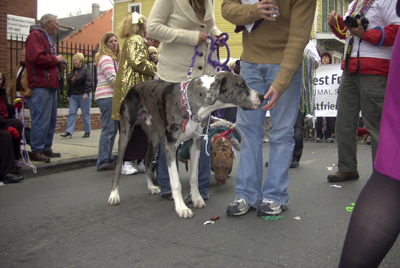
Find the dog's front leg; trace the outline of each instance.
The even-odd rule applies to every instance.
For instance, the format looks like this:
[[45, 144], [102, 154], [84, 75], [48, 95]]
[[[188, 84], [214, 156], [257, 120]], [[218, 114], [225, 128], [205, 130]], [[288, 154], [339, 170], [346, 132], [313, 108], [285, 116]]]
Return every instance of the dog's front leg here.
[[170, 183], [175, 205], [175, 209], [178, 216], [184, 218], [190, 218], [194, 215], [192, 211], [186, 205], [183, 200], [182, 193], [182, 189], [176, 164], [177, 159], [176, 158], [176, 151], [177, 149], [173, 143], [168, 142], [165, 140], [164, 146], [166, 155], [169, 175], [170, 179]]
[[199, 192], [198, 184], [198, 180], [199, 162], [201, 148], [202, 140], [200, 137], [199, 139], [193, 140], [191, 145], [190, 152], [190, 165], [191, 169], [190, 184], [190, 189], [192, 200], [194, 207], [199, 208], [204, 208], [206, 205], [204, 201]]

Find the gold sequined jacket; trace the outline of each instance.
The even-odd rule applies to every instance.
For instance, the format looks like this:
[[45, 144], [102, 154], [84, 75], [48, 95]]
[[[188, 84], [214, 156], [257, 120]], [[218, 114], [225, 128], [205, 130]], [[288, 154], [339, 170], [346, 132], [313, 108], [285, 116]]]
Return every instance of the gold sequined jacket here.
[[114, 87], [112, 114], [112, 120], [119, 120], [119, 113], [121, 104], [130, 89], [137, 84], [144, 81], [150, 80], [157, 71], [156, 65], [152, 62], [150, 60], [148, 49], [141, 36], [135, 34], [125, 40], [122, 51], [116, 79]]

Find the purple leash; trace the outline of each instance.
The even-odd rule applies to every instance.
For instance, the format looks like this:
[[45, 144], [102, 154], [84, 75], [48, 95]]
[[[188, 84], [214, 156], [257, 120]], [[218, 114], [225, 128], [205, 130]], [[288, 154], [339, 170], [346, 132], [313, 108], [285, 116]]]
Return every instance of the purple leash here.
[[[230, 57], [230, 52], [229, 48], [227, 44], [227, 40], [229, 39], [229, 35], [227, 33], [223, 33], [222, 32], [221, 37], [223, 36], [227, 37], [225, 39], [221, 40], [222, 44], [226, 47], [227, 51], [227, 58], [225, 62], [221, 63], [220, 62], [219, 51], [219, 47], [216, 45], [217, 41], [218, 40], [213, 41], [215, 40], [210, 36], [207, 37], [211, 40], [210, 49], [210, 53], [208, 57], [208, 63], [214, 67], [214, 68], [218, 68], [218, 70], [218, 71], [223, 70], [230, 70], [226, 66], [229, 61]], [[217, 61], [212, 59], [212, 55], [215, 51], [216, 49], [217, 51]], [[221, 69], [219, 69], [220, 66]]]
[[[219, 62], [219, 48], [216, 44], [217, 41], [215, 40], [210, 36], [207, 37], [211, 40], [210, 49], [210, 53], [208, 56], [208, 63], [214, 67], [219, 69], [216, 71], [224, 70], [228, 70], [227, 64], [230, 58], [230, 51], [228, 45], [226, 41], [229, 39], [229, 35], [226, 33], [222, 33], [220, 37], [225, 36], [226, 38], [221, 41], [223, 43], [227, 50], [227, 58], [225, 62], [221, 63]], [[198, 46], [195, 47], [195, 52], [192, 59], [192, 62], [187, 75], [187, 80], [189, 80], [193, 71], [194, 66], [196, 59], [197, 56], [201, 56], [203, 54], [198, 50]], [[214, 60], [212, 59], [212, 55], [217, 49], [217, 58], [218, 60]]]

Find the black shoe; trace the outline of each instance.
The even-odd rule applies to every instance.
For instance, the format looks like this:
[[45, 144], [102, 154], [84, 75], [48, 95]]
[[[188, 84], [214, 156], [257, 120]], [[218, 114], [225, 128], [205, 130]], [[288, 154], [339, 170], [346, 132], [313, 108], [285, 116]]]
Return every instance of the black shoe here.
[[358, 171], [348, 172], [339, 172], [338, 170], [338, 172], [328, 175], [327, 180], [330, 182], [341, 182], [349, 180], [356, 180], [359, 178], [359, 174]]
[[171, 192], [167, 193], [164, 194], [160, 196], [163, 198], [171, 201], [173, 201], [174, 200]]
[[[184, 202], [187, 206], [188, 205], [193, 203], [191, 196], [192, 195], [189, 195], [185, 198]], [[207, 198], [202, 197], [204, 201], [206, 201], [209, 199]]]
[[64, 132], [66, 133], [59, 135], [62, 137], [66, 137], [70, 136], [71, 139], [72, 136], [73, 135], [68, 132]]
[[82, 138], [86, 138], [90, 137], [90, 133], [85, 133], [82, 137]]
[[292, 159], [290, 166], [290, 168], [295, 168], [299, 167], [299, 161], [295, 160], [297, 159]]
[[14, 183], [18, 183], [25, 179], [24, 178], [23, 176], [19, 176], [14, 174], [7, 174], [4, 176], [3, 183], [5, 184]]

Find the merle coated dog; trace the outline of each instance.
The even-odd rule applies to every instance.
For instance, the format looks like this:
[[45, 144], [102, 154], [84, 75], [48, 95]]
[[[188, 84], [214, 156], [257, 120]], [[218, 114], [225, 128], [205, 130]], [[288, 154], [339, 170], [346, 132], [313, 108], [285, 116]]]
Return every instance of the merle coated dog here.
[[179, 145], [186, 140], [193, 139], [190, 151], [191, 174], [190, 178], [191, 196], [195, 208], [202, 208], [206, 206], [198, 190], [198, 167], [201, 145], [201, 139], [206, 130], [208, 124], [207, 117], [213, 110], [231, 107], [240, 107], [244, 109], [258, 109], [263, 101], [263, 96], [256, 91], [249, 88], [242, 77], [230, 72], [219, 72], [214, 77], [204, 76], [191, 80], [187, 85], [186, 96], [180, 83], [172, 83], [159, 80], [153, 80], [140, 83], [136, 85], [130, 90], [121, 104], [120, 113], [120, 132], [117, 163], [113, 174], [112, 189], [108, 203], [110, 205], [118, 205], [120, 201], [118, 186], [121, 167], [128, 142], [131, 138], [134, 126], [140, 124], [147, 135], [149, 145], [145, 161], [147, 181], [147, 187], [151, 194], [156, 194], [160, 192], [159, 188], [153, 185], [151, 174], [152, 170], [153, 158], [158, 152], [160, 132], [165, 136], [165, 149], [172, 192], [175, 204], [175, 209], [178, 216], [185, 218], [191, 218], [194, 214], [185, 204], [182, 197], [180, 180], [176, 165], [176, 151]]

